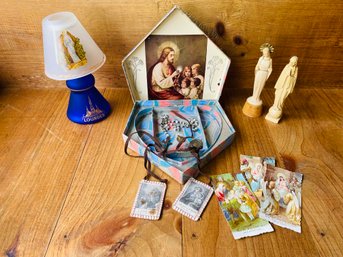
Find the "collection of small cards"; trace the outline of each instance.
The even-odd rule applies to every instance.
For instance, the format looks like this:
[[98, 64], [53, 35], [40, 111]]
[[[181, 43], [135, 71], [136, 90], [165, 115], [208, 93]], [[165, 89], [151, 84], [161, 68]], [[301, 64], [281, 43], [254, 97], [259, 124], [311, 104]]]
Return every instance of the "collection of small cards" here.
[[[301, 196], [302, 174], [275, 167], [275, 158], [271, 157], [264, 158], [244, 155], [240, 155], [240, 165], [241, 173], [233, 175], [229, 173], [211, 176], [212, 187], [193, 178], [190, 178], [173, 204], [173, 209], [193, 220], [197, 221], [206, 207], [214, 191], [221, 209], [230, 226], [232, 232], [235, 239], [251, 236], [274, 231], [269, 222], [292, 230], [301, 233]], [[142, 180], [140, 184], [130, 216], [145, 219], [156, 220], [160, 218], [162, 208], [166, 189], [166, 183]]]
[[245, 175], [253, 192], [260, 202], [260, 206], [259, 217], [269, 221], [276, 225], [301, 233], [301, 188], [303, 174], [296, 172], [292, 172], [281, 168], [275, 167], [275, 159], [271, 158], [264, 158], [241, 155], [240, 158], [241, 170]]
[[251, 236], [274, 231], [269, 223], [270, 222], [288, 229], [301, 233], [301, 228], [300, 224], [301, 218], [301, 192], [302, 174], [275, 167], [275, 158], [271, 157], [264, 158], [244, 155], [240, 155], [240, 165], [241, 173], [235, 175], [227, 174], [212, 176], [212, 180], [216, 195], [224, 215], [230, 226], [232, 232], [235, 239]]

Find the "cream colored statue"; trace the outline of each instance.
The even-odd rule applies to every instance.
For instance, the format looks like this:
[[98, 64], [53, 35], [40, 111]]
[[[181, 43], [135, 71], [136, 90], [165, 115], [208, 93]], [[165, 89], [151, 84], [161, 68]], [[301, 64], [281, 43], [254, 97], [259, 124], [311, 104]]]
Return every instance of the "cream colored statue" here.
[[255, 68], [255, 75], [253, 91], [253, 95], [248, 98], [243, 108], [243, 113], [250, 117], [259, 117], [262, 112], [262, 101], [260, 98], [261, 93], [264, 87], [266, 82], [270, 75], [272, 71], [272, 59], [270, 55], [274, 50], [272, 46], [268, 43], [264, 43], [266, 44], [261, 45], [260, 49], [262, 53], [262, 55], [259, 59], [257, 64]]
[[295, 85], [298, 73], [298, 69], [297, 65], [298, 57], [294, 56], [290, 58], [290, 62], [285, 67], [281, 73], [276, 83], [275, 88], [276, 89], [275, 94], [275, 98], [273, 106], [270, 108], [266, 118], [268, 120], [277, 124], [281, 118], [282, 114], [282, 110], [284, 102], [288, 95], [292, 93]]

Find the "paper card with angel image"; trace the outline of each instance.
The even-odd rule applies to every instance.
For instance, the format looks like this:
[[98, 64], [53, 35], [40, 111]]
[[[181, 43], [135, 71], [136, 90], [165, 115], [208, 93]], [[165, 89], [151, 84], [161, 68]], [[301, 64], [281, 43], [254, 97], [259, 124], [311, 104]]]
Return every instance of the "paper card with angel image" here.
[[219, 175], [211, 176], [213, 185], [217, 199], [224, 215], [230, 226], [232, 232], [235, 239], [258, 235], [263, 233], [272, 232], [273, 229], [269, 222], [258, 217], [259, 207], [257, 199], [251, 190], [242, 173], [235, 175], [235, 178], [232, 174], [228, 173]]
[[293, 172], [266, 164], [265, 169], [266, 173], [263, 182], [263, 194], [261, 203], [260, 214], [259, 212], [260, 217], [269, 221], [279, 226], [290, 229], [299, 233], [301, 233], [301, 189], [303, 174], [297, 172]]
[[244, 174], [253, 192], [257, 197], [259, 201], [261, 200], [262, 196], [262, 183], [264, 176], [264, 172], [263, 163], [267, 163], [272, 165], [275, 166], [275, 158], [273, 157], [265, 157], [265, 158], [246, 155], [240, 155], [240, 169]]

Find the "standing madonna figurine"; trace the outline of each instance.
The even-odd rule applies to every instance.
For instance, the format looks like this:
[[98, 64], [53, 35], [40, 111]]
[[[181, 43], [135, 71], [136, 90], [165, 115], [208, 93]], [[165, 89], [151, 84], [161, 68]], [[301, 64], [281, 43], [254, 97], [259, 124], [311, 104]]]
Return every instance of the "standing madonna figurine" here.
[[243, 108], [243, 113], [250, 117], [259, 117], [262, 112], [262, 101], [260, 98], [261, 93], [264, 87], [266, 82], [270, 75], [272, 71], [272, 60], [270, 55], [274, 50], [273, 46], [268, 43], [261, 44], [260, 51], [262, 52], [262, 56], [259, 59], [257, 64], [255, 68], [255, 75], [253, 91], [253, 95], [248, 98]]
[[290, 58], [289, 63], [285, 66], [278, 79], [275, 86], [276, 91], [275, 92], [275, 98], [273, 106], [269, 110], [268, 114], [265, 118], [270, 121], [274, 123], [278, 123], [281, 118], [282, 114], [282, 110], [284, 103], [285, 99], [293, 92], [297, 78], [298, 72], [297, 61], [298, 63], [298, 56], [294, 56]]

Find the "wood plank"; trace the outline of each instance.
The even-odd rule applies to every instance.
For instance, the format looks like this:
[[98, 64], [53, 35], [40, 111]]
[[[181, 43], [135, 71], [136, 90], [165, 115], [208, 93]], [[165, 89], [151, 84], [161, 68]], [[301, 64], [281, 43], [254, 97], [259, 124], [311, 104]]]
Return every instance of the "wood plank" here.
[[[290, 56], [299, 55], [299, 75], [297, 87], [335, 87], [343, 85], [343, 21], [341, 13], [343, 13], [343, 2], [339, 0], [329, 1], [316, 0], [295, 2], [291, 0], [277, 1], [259, 1], [255, 0], [233, 1], [228, 0], [211, 2], [204, 0], [195, 2], [187, 0], [171, 1], [152, 0], [82, 1], [40, 1], [37, 9], [37, 1], [29, 0], [17, 2], [4, 0], [0, 12], [1, 21], [0, 30], [0, 56], [0, 82], [6, 87], [44, 87], [51, 84], [44, 74], [41, 23], [43, 17], [60, 10], [69, 10], [74, 12], [84, 26], [107, 56], [106, 64], [96, 73], [100, 85], [112, 87], [126, 87], [126, 81], [120, 64], [123, 58], [157, 23], [175, 4], [183, 8], [199, 25], [233, 60], [229, 73], [230, 80], [226, 83], [230, 87], [252, 87], [254, 68], [259, 56], [259, 46], [267, 40], [275, 46], [275, 52], [273, 56], [273, 72], [266, 86], [272, 87]], [[63, 83], [57, 83], [53, 85], [63, 87]]]
[[77, 125], [70, 122], [65, 115], [68, 99], [68, 93], [67, 89], [43, 90], [34, 90], [1, 90], [0, 97], [0, 111], [1, 115], [0, 132], [0, 247], [1, 256], [42, 256], [46, 250], [73, 176], [91, 127]]
[[163, 211], [163, 218], [158, 221], [149, 221], [131, 218], [129, 216], [139, 182], [145, 175], [143, 160], [128, 157], [124, 155], [123, 150], [124, 145], [121, 134], [124, 128], [132, 106], [132, 102], [128, 90], [106, 90], [105, 95], [114, 106], [112, 115], [107, 119], [99, 124], [94, 125], [71, 188], [46, 256], [181, 256], [181, 216], [171, 209], [171, 205], [180, 189], [180, 185], [170, 179]]
[[[343, 198], [342, 190], [343, 184], [343, 158], [342, 154], [343, 140], [343, 115], [338, 110], [342, 109], [343, 103], [342, 90], [332, 90], [328, 91], [319, 89], [310, 91], [298, 90], [292, 94], [285, 105], [285, 118], [279, 126], [268, 123], [270, 134], [278, 150], [282, 153], [282, 157], [288, 162], [293, 170], [300, 170], [304, 175], [305, 182], [303, 186], [303, 214], [306, 218], [309, 227], [309, 231], [313, 237], [316, 247], [322, 256], [343, 256], [343, 237], [341, 232], [343, 228], [342, 217], [343, 219], [343, 210], [342, 206]], [[327, 222], [336, 220], [341, 222]]]
[[[252, 119], [242, 115], [241, 108], [252, 90], [232, 89], [222, 96], [224, 108], [237, 131], [237, 135], [232, 145], [207, 165], [204, 170], [208, 175], [239, 171], [239, 154], [266, 155], [275, 155], [279, 166], [304, 173], [302, 235], [274, 225], [275, 232], [251, 238], [234, 240], [216, 199], [212, 198], [200, 221], [194, 222], [180, 215], [171, 209], [171, 205], [181, 190], [181, 186], [170, 178], [162, 219], [156, 222], [129, 218], [129, 214], [139, 182], [145, 174], [142, 160], [130, 158], [124, 155], [121, 135], [132, 106], [131, 98], [127, 89], [104, 89], [105, 95], [114, 109], [109, 118], [92, 126], [82, 126], [69, 122], [65, 115], [69, 91], [65, 89], [50, 89], [0, 90], [0, 112], [2, 119], [0, 126], [0, 253], [5, 257], [32, 256], [205, 256], [343, 256], [342, 217], [342, 192], [343, 180], [342, 135], [343, 119], [340, 110], [343, 103], [343, 92], [338, 89], [297, 89], [287, 100], [284, 109], [284, 117], [278, 125], [270, 123], [263, 118]], [[269, 107], [273, 100], [274, 90], [267, 89], [261, 94], [264, 104]], [[158, 174], [168, 177], [157, 169]], [[200, 180], [207, 181], [203, 176]]]

